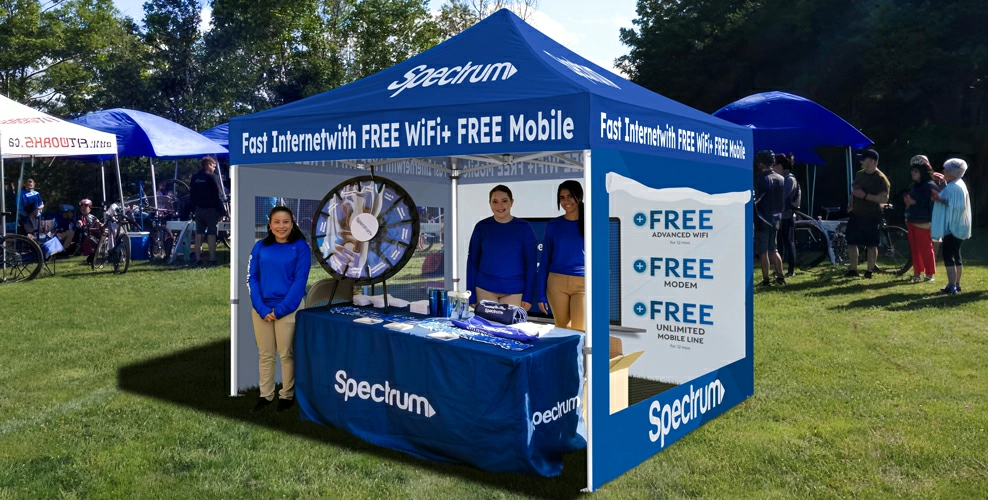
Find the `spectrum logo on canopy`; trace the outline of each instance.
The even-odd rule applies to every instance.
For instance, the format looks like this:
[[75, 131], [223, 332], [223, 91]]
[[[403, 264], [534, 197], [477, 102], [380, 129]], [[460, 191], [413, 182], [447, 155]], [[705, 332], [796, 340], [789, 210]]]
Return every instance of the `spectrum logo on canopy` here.
[[434, 85], [444, 86], [464, 83], [466, 81], [473, 83], [495, 81], [499, 76], [502, 81], [508, 79], [519, 71], [512, 63], [506, 62], [472, 65], [472, 61], [460, 66], [433, 68], [423, 65], [416, 66], [404, 74], [405, 81], [394, 81], [386, 89], [396, 91], [389, 97], [393, 97], [405, 90], [420, 86], [427, 87]]

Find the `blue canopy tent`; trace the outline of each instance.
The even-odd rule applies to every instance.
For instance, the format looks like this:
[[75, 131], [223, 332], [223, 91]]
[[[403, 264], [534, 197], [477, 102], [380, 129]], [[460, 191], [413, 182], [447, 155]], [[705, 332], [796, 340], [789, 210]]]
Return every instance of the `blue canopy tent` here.
[[229, 127], [229, 123], [225, 123], [211, 128], [200, 134], [227, 149], [229, 145], [228, 132]]
[[[822, 165], [826, 163], [815, 151], [820, 147], [837, 147], [846, 148], [846, 165], [849, 187], [853, 177], [853, 164], [849, 156], [852, 150], [866, 148], [874, 143], [850, 124], [824, 107], [804, 97], [778, 91], [771, 91], [748, 96], [727, 105], [715, 112], [714, 116], [752, 129], [755, 150], [773, 150], [780, 153], [793, 154], [797, 161], [811, 165]], [[812, 197], [814, 190], [813, 185], [808, 187]], [[809, 205], [811, 216], [813, 203], [811, 198]], [[815, 167], [813, 178], [815, 183], [816, 173]]]
[[[145, 112], [121, 108], [116, 108], [90, 113], [71, 121], [96, 130], [116, 134], [119, 156], [132, 156], [174, 160], [199, 156], [225, 154], [226, 149], [196, 132], [188, 128], [164, 118]], [[151, 161], [152, 182], [157, 190], [155, 167]]]
[[[398, 65], [334, 90], [273, 109], [230, 120], [232, 210], [238, 214], [232, 237], [231, 300], [231, 396], [257, 383], [257, 350], [249, 333], [251, 307], [243, 277], [248, 250], [254, 243], [253, 206], [262, 194], [321, 197], [333, 185], [373, 165], [378, 173], [399, 181], [415, 200], [428, 195], [450, 210], [445, 229], [452, 244], [445, 280], [448, 288], [458, 287], [457, 232], [468, 230], [457, 221], [459, 190], [469, 184], [583, 177], [587, 233], [604, 234], [611, 227], [623, 242], [614, 256], [607, 237], [585, 238], [588, 347], [607, 354], [612, 323], [609, 275], [621, 275], [620, 324], [651, 333], [627, 335], [625, 342], [650, 344], [640, 363], [645, 371], [663, 369], [659, 357], [678, 367], [677, 386], [620, 411], [610, 412], [609, 357], [587, 351], [588, 379], [588, 488], [594, 490], [753, 393], [751, 252], [729, 251], [748, 244], [751, 237], [750, 193], [752, 144], [750, 130], [700, 112], [635, 85], [581, 57], [531, 27], [511, 12], [503, 9], [447, 41]], [[710, 246], [701, 241], [662, 242], [666, 252], [718, 253], [718, 288], [707, 288], [704, 297], [718, 296], [726, 311], [716, 326], [706, 326], [715, 347], [673, 351], [655, 343], [654, 326], [643, 303], [663, 304], [655, 299], [671, 292], [637, 268], [665, 236], [648, 230], [663, 214], [692, 203], [703, 202], [719, 217], [717, 231], [675, 234], [672, 238], [731, 236], [729, 244]], [[708, 404], [691, 407], [693, 418], [679, 416], [690, 397]], [[683, 209], [689, 227], [697, 228], [694, 209]], [[614, 269], [612, 257], [623, 259], [624, 265]]]

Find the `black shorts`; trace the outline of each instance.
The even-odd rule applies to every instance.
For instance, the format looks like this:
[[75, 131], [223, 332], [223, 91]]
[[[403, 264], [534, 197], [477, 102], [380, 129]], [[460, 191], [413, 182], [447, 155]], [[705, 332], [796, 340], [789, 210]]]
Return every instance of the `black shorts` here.
[[764, 253], [777, 251], [777, 236], [778, 230], [773, 226], [767, 224], [758, 219], [756, 221], [754, 235], [754, 253], [758, 255]]
[[856, 215], [851, 211], [847, 224], [847, 228], [845, 234], [846, 240], [848, 245], [855, 245], [869, 247], [878, 247], [880, 238], [879, 231], [881, 226], [882, 214], [878, 213], [873, 215]]
[[217, 235], [217, 226], [219, 219], [219, 213], [216, 209], [210, 208], [196, 208], [195, 212], [196, 234], [201, 235]]

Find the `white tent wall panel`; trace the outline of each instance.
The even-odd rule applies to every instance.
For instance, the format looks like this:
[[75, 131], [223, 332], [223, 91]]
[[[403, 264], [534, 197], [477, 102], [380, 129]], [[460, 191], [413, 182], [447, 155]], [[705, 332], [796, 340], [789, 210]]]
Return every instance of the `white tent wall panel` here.
[[[235, 393], [258, 385], [259, 376], [257, 347], [254, 341], [250, 299], [246, 284], [247, 262], [255, 241], [255, 197], [277, 197], [320, 200], [334, 187], [345, 180], [361, 175], [370, 175], [369, 171], [347, 169], [335, 171], [322, 165], [288, 164], [262, 164], [232, 167], [236, 170], [235, 196], [238, 200], [234, 216], [238, 228], [235, 234], [237, 249], [235, 262], [231, 262], [231, 281], [236, 290], [234, 346], [232, 348], [233, 374]], [[428, 182], [400, 180], [399, 184], [409, 193], [416, 205], [440, 207], [448, 214], [451, 209], [451, 192], [448, 182]], [[451, 289], [451, 251], [444, 254], [445, 288]], [[448, 241], [452, 241], [452, 226], [446, 226], [444, 237]], [[276, 372], [276, 380], [280, 383], [280, 362]], [[314, 267], [311, 272], [330, 275]], [[301, 214], [307, 218], [314, 214]]]

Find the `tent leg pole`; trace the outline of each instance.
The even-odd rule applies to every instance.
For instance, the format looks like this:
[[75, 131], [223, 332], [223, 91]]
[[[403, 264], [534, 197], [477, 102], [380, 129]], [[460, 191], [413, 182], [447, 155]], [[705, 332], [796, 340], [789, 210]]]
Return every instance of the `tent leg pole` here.
[[124, 197], [124, 193], [122, 183], [122, 179], [119, 164], [119, 157], [115, 154], [116, 177], [117, 176], [118, 187], [121, 205], [121, 210], [123, 210], [125, 204]]
[[[0, 187], [0, 213], [6, 212], [6, 201], [5, 197], [6, 189], [6, 182], [3, 158], [2, 155], [2, 149], [0, 149], [0, 184], [3, 184]], [[0, 215], [0, 235], [6, 234], [6, 215]]]
[[20, 214], [21, 208], [20, 201], [20, 191], [23, 187], [24, 179], [24, 161], [22, 158], [21, 162], [20, 171], [18, 182], [14, 189], [15, 195], [15, 232], [20, 231]]
[[239, 292], [238, 285], [240, 278], [239, 254], [240, 250], [238, 243], [239, 231], [235, 223], [239, 218], [234, 216], [239, 208], [238, 191], [239, 187], [238, 176], [238, 169], [231, 166], [230, 172], [231, 186], [230, 228], [229, 232], [230, 244], [230, 321], [231, 335], [230, 360], [231, 364], [230, 397], [236, 397], [240, 396], [238, 389], [238, 341], [237, 328], [238, 322]]
[[451, 178], [451, 206], [448, 215], [451, 231], [451, 249], [452, 285], [454, 291], [459, 291], [458, 254], [458, 236], [457, 225], [458, 221], [456, 216], [458, 199], [458, 183], [457, 158], [450, 158], [452, 171]]
[[151, 171], [153, 188], [153, 193], [155, 213], [157, 214], [159, 210], [157, 196], [157, 187], [155, 167], [152, 160], [149, 156], [149, 163], [151, 167]]
[[586, 418], [587, 440], [587, 486], [585, 491], [592, 492], [594, 483], [593, 478], [593, 397], [593, 374], [592, 351], [593, 321], [592, 294], [593, 288], [592, 249], [592, 226], [593, 214], [591, 176], [591, 149], [583, 151], [584, 211], [584, 223], [585, 235], [591, 236], [584, 238], [585, 266], [585, 331], [585, 348], [584, 361], [586, 384]]
[[105, 167], [102, 161], [100, 161], [101, 176], [102, 196], [101, 202], [104, 206], [107, 200], [106, 191]]

